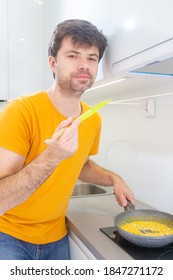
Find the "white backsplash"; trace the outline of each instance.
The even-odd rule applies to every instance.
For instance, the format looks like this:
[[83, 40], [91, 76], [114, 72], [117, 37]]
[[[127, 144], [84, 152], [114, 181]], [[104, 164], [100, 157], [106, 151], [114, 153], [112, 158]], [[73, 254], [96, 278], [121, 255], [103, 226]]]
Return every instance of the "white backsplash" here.
[[[172, 125], [173, 117], [173, 95], [156, 98], [156, 118], [147, 118], [145, 115], [145, 99], [137, 101], [141, 104], [121, 105], [108, 105], [104, 108], [100, 110], [102, 116], [103, 124], [99, 155], [94, 158], [98, 163], [122, 176], [133, 191], [136, 198], [160, 210], [173, 214], [173, 205], [172, 201], [173, 191], [173, 133]], [[128, 94], [122, 94], [122, 99], [131, 98]], [[145, 95], [149, 95], [147, 91]]]

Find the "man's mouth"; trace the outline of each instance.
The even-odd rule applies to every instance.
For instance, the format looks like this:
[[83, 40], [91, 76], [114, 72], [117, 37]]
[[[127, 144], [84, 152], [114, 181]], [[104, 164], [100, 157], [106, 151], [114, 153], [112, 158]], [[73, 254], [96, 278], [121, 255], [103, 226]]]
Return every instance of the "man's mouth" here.
[[90, 79], [90, 76], [85, 74], [80, 74], [82, 75], [76, 75], [74, 78], [81, 80], [86, 80]]

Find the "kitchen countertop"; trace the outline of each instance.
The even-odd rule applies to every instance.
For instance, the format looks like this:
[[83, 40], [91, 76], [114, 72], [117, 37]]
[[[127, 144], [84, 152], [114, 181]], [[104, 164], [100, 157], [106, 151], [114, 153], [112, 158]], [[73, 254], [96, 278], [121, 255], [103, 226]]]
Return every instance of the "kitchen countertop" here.
[[[103, 259], [108, 260], [115, 259], [119, 260], [124, 259], [129, 260], [133, 258], [123, 250], [110, 239], [106, 235], [100, 231], [100, 228], [105, 227], [109, 227], [114, 226], [114, 217], [119, 213], [124, 211], [124, 209], [118, 205], [113, 194], [109, 193], [107, 194], [88, 196], [72, 197], [70, 201], [67, 213], [67, 223], [69, 227], [69, 230], [73, 232], [83, 243], [95, 257], [97, 259]], [[137, 200], [135, 208], [138, 209], [153, 209], [145, 204]]]

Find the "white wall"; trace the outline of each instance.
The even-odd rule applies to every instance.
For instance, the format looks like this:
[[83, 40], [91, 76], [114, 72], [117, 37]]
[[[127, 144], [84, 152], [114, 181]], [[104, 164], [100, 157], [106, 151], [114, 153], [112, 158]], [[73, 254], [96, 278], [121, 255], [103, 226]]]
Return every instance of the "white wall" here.
[[[173, 131], [172, 127], [173, 115], [173, 95], [156, 98], [156, 118], [146, 118], [145, 113], [145, 99], [135, 101], [130, 105], [120, 104], [122, 105], [108, 105], [99, 111], [102, 116], [103, 124], [99, 155], [95, 157], [96, 162], [113, 171], [122, 176], [133, 191], [137, 199], [151, 205], [156, 208], [173, 214], [173, 205], [172, 201], [173, 191], [173, 173], [172, 169], [173, 163]], [[114, 95], [114, 100], [132, 98], [137, 95], [142, 97], [153, 93], [156, 94], [160, 91], [157, 87], [132, 93], [121, 93], [121, 97]], [[95, 94], [95, 99], [94, 103], [98, 102]], [[171, 92], [167, 90], [165, 85], [165, 92]], [[135, 105], [134, 103], [140, 103]]]

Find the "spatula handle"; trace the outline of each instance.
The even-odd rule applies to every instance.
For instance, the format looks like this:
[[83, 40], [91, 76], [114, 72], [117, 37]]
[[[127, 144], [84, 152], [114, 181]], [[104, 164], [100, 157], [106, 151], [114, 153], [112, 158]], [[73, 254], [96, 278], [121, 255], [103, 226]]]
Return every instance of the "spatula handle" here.
[[67, 127], [60, 129], [59, 131], [55, 133], [50, 137], [44, 141], [44, 143], [49, 144], [53, 141], [51, 140], [56, 140], [57, 139], [64, 133], [67, 128]]

